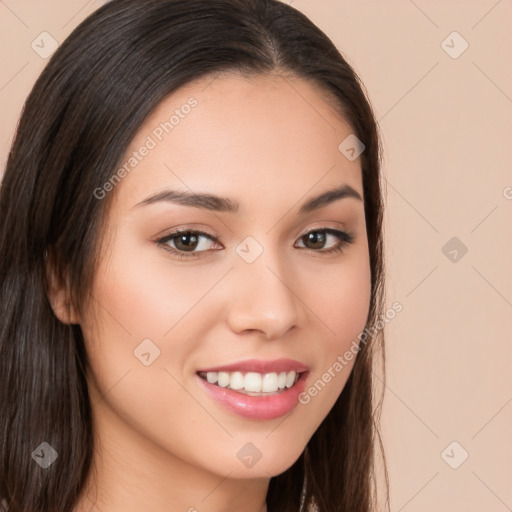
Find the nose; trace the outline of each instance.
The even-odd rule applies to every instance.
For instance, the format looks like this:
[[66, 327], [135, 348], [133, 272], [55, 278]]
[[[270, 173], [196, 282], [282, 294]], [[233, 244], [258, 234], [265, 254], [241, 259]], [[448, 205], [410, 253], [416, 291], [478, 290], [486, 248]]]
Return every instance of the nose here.
[[238, 261], [233, 270], [230, 278], [232, 283], [230, 309], [227, 317], [229, 326], [234, 333], [241, 334], [245, 331], [252, 331], [257, 332], [269, 339], [278, 339], [284, 337], [288, 332], [302, 324], [304, 310], [302, 301], [296, 290], [298, 284], [291, 275], [290, 269], [285, 273], [278, 257], [271, 258], [266, 251], [254, 262], [249, 264], [244, 261]]

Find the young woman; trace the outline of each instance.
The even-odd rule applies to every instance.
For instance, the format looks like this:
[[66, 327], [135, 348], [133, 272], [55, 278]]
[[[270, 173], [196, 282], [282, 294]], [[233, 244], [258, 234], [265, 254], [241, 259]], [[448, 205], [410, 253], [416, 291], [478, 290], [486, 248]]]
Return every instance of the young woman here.
[[378, 402], [373, 401], [372, 369], [383, 342], [382, 330], [373, 328], [383, 309], [384, 291], [379, 139], [375, 119], [358, 77], [326, 36], [300, 12], [275, 0], [113, 0], [85, 19], [56, 51], [27, 99], [0, 189], [0, 419], [0, 499], [8, 512], [134, 511], [289, 512], [302, 510], [368, 512], [376, 509], [374, 446], [380, 442], [377, 427]]

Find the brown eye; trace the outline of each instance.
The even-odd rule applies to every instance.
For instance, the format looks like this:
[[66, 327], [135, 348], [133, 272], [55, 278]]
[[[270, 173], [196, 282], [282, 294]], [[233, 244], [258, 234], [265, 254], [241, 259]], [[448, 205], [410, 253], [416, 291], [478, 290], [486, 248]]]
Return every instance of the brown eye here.
[[[307, 249], [313, 250], [317, 252], [323, 252], [327, 253], [334, 252], [339, 252], [344, 246], [353, 242], [354, 237], [346, 232], [329, 228], [319, 229], [311, 231], [301, 237]], [[326, 244], [331, 237], [338, 240], [338, 243], [331, 247], [325, 249]]]
[[206, 233], [200, 231], [186, 230], [178, 230], [167, 235], [156, 242], [159, 245], [163, 246], [166, 250], [183, 258], [183, 259], [197, 257], [203, 252], [208, 252], [211, 244], [208, 242], [218, 242], [216, 238]]
[[322, 249], [326, 241], [327, 237], [325, 233], [320, 231], [312, 232], [307, 234], [303, 237], [306, 241], [306, 246], [311, 249]]
[[197, 248], [199, 237], [195, 234], [191, 232], [186, 233], [178, 235], [179, 236], [174, 237], [174, 241], [175, 247], [179, 250], [192, 251]]

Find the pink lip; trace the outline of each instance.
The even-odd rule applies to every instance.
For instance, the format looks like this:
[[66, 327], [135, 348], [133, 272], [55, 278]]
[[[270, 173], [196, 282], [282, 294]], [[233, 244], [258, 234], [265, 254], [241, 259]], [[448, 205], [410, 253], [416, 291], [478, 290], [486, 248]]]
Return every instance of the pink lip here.
[[309, 370], [308, 366], [291, 359], [286, 359], [271, 360], [267, 361], [263, 360], [249, 359], [225, 365], [201, 369], [197, 372], [218, 372], [222, 371], [227, 372], [232, 372], [236, 371], [245, 372], [268, 373], [275, 372], [277, 373], [294, 371], [298, 373], [305, 372]]
[[[197, 374], [197, 377], [201, 384], [214, 399], [229, 411], [245, 418], [263, 420], [271, 420], [282, 416], [292, 411], [299, 402], [298, 397], [304, 390], [309, 371], [301, 373], [298, 380], [292, 387], [274, 395], [266, 396], [249, 396], [230, 389], [211, 384]], [[265, 365], [265, 372], [267, 371], [268, 365]], [[235, 367], [240, 370], [240, 364]], [[230, 367], [222, 367], [223, 370]], [[249, 367], [253, 369], [254, 365]]]

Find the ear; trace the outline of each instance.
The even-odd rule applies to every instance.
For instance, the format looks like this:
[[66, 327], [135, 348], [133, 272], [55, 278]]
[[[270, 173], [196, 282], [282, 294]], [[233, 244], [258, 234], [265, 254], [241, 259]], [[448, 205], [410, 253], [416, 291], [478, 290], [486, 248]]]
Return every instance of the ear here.
[[45, 253], [46, 278], [48, 298], [54, 313], [59, 320], [65, 324], [79, 324], [80, 320], [78, 315], [73, 307], [71, 303], [71, 296], [68, 276], [62, 270], [59, 266], [52, 250]]

